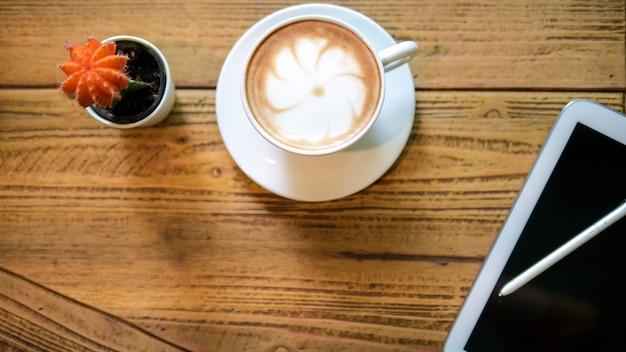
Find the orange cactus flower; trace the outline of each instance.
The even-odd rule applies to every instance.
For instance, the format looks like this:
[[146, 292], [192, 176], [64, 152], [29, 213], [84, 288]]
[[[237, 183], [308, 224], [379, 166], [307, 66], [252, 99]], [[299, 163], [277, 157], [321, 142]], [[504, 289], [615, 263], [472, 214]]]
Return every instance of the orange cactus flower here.
[[116, 43], [109, 43], [103, 44], [95, 38], [88, 38], [86, 44], [82, 46], [69, 42], [64, 46], [70, 52], [70, 60], [58, 66], [67, 76], [61, 85], [62, 91], [74, 97], [82, 107], [88, 107], [95, 103], [103, 107], [110, 107], [114, 101], [120, 97], [120, 91], [126, 88], [131, 80], [124, 73], [128, 57], [116, 54]]

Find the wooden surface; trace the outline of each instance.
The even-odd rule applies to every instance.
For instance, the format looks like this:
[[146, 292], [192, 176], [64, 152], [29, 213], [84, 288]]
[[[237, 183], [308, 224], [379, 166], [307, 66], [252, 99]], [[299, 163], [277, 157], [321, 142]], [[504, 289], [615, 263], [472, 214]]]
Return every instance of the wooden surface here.
[[[332, 202], [308, 203], [291, 201], [269, 193], [250, 180], [233, 161], [222, 143], [215, 117], [216, 82], [225, 57], [238, 38], [259, 19], [294, 2], [222, 1], [170, 1], [96, 2], [90, 1], [0, 1], [0, 268], [0, 351], [90, 350], [292, 351], [377, 351], [440, 350], [447, 333], [525, 177], [561, 107], [574, 98], [591, 98], [623, 113], [625, 85], [625, 1], [551, 1], [509, 0], [455, 1], [373, 0], [340, 2], [378, 21], [397, 39], [413, 39], [421, 45], [418, 57], [409, 64], [415, 79], [417, 110], [409, 141], [396, 163], [380, 180], [358, 194]], [[170, 118], [156, 127], [123, 131], [102, 126], [56, 88], [64, 75], [55, 66], [67, 59], [62, 45], [69, 39], [80, 42], [90, 35], [103, 38], [118, 34], [142, 36], [159, 46], [170, 61], [177, 88], [176, 104]]]

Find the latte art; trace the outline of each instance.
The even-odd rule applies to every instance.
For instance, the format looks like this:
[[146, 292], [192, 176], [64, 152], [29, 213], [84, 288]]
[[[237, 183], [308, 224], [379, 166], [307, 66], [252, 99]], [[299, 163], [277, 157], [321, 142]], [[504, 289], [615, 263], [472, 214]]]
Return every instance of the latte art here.
[[360, 65], [339, 47], [329, 47], [326, 40], [314, 40], [302, 38], [297, 41], [292, 48], [285, 48], [278, 54], [274, 73], [269, 71], [266, 83], [267, 104], [277, 111], [273, 120], [275, 127], [284, 137], [292, 140], [301, 139], [312, 144], [318, 143], [326, 138], [333, 138], [345, 134], [351, 130], [352, 122], [362, 114], [366, 92], [365, 84], [361, 78], [363, 74]]
[[274, 32], [260, 45], [250, 61], [247, 72], [246, 93], [251, 111], [259, 125], [276, 139], [293, 147], [312, 150], [327, 148], [342, 144], [361, 132], [374, 116], [379, 102], [381, 86], [378, 60], [361, 39], [349, 30], [335, 24], [318, 20], [306, 20], [287, 25]]

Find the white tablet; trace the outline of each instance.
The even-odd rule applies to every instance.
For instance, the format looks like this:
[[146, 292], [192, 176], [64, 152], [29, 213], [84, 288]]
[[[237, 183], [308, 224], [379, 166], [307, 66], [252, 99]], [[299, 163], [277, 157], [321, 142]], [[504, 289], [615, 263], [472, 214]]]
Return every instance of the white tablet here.
[[584, 100], [577, 100], [567, 105], [558, 117], [510, 211], [464, 303], [444, 345], [445, 352], [469, 351], [617, 351], [626, 348], [626, 224], [626, 218], [619, 220], [509, 295], [499, 296], [503, 286], [620, 205], [626, 198], [626, 116], [596, 103]]

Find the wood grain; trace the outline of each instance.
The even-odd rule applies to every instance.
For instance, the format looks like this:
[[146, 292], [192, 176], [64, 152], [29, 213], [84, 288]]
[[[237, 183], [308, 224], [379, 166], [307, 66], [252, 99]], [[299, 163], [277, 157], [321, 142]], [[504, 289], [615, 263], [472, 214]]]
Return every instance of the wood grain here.
[[42, 287], [8, 271], [0, 268], [0, 349], [5, 351], [11, 346], [12, 350], [21, 351], [62, 350], [101, 351], [122, 350], [131, 351], [183, 351], [183, 350], [103, 312], [87, 307]]
[[[215, 114], [216, 83], [225, 59], [240, 36], [262, 17], [299, 1], [266, 2], [238, 0], [108, 2], [9, 0], [0, 1], [0, 269], [0, 343], [0, 350], [15, 351], [163, 350], [292, 352], [299, 351], [439, 351], [473, 281], [559, 111], [572, 99], [592, 99], [624, 113], [626, 84], [626, 6], [623, 0], [514, 0], [436, 1], [390, 0], [340, 1], [377, 21], [397, 40], [413, 39], [421, 45], [418, 57], [410, 63], [415, 83], [416, 114], [408, 142], [393, 167], [373, 185], [352, 196], [330, 202], [306, 203], [283, 199], [256, 185], [233, 161], [221, 140]], [[169, 59], [177, 88], [175, 109], [164, 123], [146, 129], [118, 130], [100, 125], [56, 88], [64, 75], [55, 66], [68, 58], [63, 46], [66, 40], [83, 41], [88, 35], [103, 38], [119, 34], [139, 35], [155, 43]]]
[[165, 123], [152, 128], [123, 131], [102, 127], [55, 89], [3, 89], [0, 98], [0, 265], [74, 299], [107, 312], [184, 348], [197, 351], [234, 350], [274, 351], [296, 350], [367, 351], [439, 350], [464, 298], [518, 190], [560, 109], [571, 99], [592, 98], [623, 112], [624, 102], [622, 93], [416, 91], [416, 119], [407, 146], [393, 168], [371, 187], [351, 197], [324, 203], [303, 203], [283, 199], [260, 188], [235, 165], [221, 142], [215, 116], [215, 91], [210, 89], [178, 89], [175, 109]]
[[[378, 22], [397, 40], [415, 39], [421, 47], [418, 57], [411, 65], [417, 87], [423, 89], [501, 89], [620, 90], [626, 83], [624, 61], [624, 3], [620, 0], [579, 1], [575, 0], [542, 1], [526, 0], [429, 1], [389, 0], [382, 5], [378, 0], [342, 1], [341, 4], [363, 13]], [[56, 86], [63, 78], [62, 72], [54, 68], [68, 58], [62, 47], [67, 40], [82, 42], [88, 35], [103, 39], [118, 34], [130, 34], [143, 37], [155, 43], [165, 54], [172, 66], [172, 74], [178, 86], [214, 87], [226, 56], [241, 35], [257, 21], [273, 12], [300, 1], [273, 2], [266, 4], [246, 0], [224, 1], [142, 1], [97, 3], [71, 0], [60, 3], [29, 0], [0, 2], [0, 86]]]

